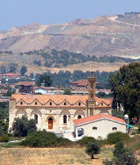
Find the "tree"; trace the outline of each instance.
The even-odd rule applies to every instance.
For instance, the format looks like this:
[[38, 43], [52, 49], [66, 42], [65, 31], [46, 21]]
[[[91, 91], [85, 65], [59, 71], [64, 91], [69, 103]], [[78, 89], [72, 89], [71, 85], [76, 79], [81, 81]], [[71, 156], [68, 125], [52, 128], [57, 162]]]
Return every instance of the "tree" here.
[[44, 83], [44, 86], [51, 86], [52, 84], [52, 78], [51, 80], [50, 76], [48, 76], [45, 72], [42, 76], [41, 74], [39, 78], [36, 82], [36, 84], [39, 86], [41, 86], [42, 83]]
[[26, 135], [30, 132], [36, 131], [37, 128], [36, 127], [35, 121], [33, 119], [29, 120], [26, 118], [28, 117], [22, 116], [22, 118], [15, 118], [15, 119], [12, 126], [13, 135], [17, 137], [21, 137], [28, 136]]
[[103, 162], [103, 164], [108, 165], [128, 165], [126, 164], [131, 165], [137, 165], [138, 163], [138, 161], [132, 152], [126, 147], [123, 146], [125, 145], [121, 142], [120, 142], [116, 144], [113, 152], [114, 156], [112, 160], [110, 161], [107, 160]]
[[27, 71], [27, 68], [24, 64], [21, 68], [20, 72], [23, 77]]
[[65, 88], [64, 95], [71, 95], [72, 94], [70, 89], [68, 87], [66, 90]]
[[2, 74], [6, 73], [6, 67], [2, 65], [0, 68], [1, 72], [1, 74]]
[[9, 64], [9, 72], [12, 73], [16, 73], [18, 65], [14, 63], [10, 63], [12, 64]]
[[98, 144], [96, 142], [92, 143], [94, 142], [91, 142], [87, 144], [86, 149], [86, 153], [92, 158], [90, 159], [94, 159], [94, 155], [99, 153], [100, 152], [100, 148]]
[[114, 75], [111, 76], [110, 81], [112, 91], [114, 99], [113, 103], [113, 107], [117, 108], [117, 105], [122, 105], [124, 108], [126, 114], [127, 112], [130, 118], [135, 117], [139, 118], [140, 116], [140, 63], [132, 63], [128, 65], [126, 65], [120, 68], [119, 72], [118, 72]]
[[131, 151], [126, 147], [123, 146], [125, 145], [121, 142], [120, 142], [116, 144], [113, 152], [114, 156], [113, 162], [114, 160], [115, 164], [122, 165], [126, 164], [133, 165], [137, 165], [138, 163], [137, 159], [135, 157]]
[[125, 150], [123, 142], [120, 142], [115, 144], [115, 148], [113, 152], [114, 156], [118, 158], [124, 153], [126, 152], [126, 148]]

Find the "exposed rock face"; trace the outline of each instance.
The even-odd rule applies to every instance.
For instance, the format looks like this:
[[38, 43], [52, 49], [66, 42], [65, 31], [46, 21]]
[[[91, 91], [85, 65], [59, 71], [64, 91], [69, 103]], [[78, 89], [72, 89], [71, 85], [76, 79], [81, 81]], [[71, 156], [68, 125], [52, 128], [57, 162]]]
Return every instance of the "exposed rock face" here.
[[9, 50], [15, 52], [25, 52], [33, 50], [37, 50], [47, 48], [59, 50], [67, 50], [73, 52], [78, 52], [85, 54], [101, 56], [105, 55], [128, 56], [134, 55], [139, 57], [140, 51], [140, 24], [137, 24], [138, 20], [140, 21], [139, 13], [128, 13], [120, 16], [97, 17], [99, 18], [88, 20], [84, 20], [78, 19], [70, 23], [55, 25], [41, 25], [36, 23], [31, 25], [20, 27], [15, 27], [5, 32], [0, 32], [0, 50]]

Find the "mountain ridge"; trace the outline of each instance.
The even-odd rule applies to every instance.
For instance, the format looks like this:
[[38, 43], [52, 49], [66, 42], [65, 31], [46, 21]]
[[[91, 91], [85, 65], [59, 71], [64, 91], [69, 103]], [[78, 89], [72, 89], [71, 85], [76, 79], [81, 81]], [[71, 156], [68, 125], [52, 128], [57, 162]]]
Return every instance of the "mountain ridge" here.
[[130, 56], [136, 57], [140, 57], [140, 50], [139, 46], [140, 42], [140, 24], [138, 24], [140, 21], [140, 12], [133, 12], [131, 13], [125, 13], [124, 15], [104, 16], [93, 19], [86, 20], [78, 19], [74, 21], [62, 24], [48, 25], [44, 25], [36, 23], [25, 26], [18, 27], [14, 27], [7, 31], [0, 32], [0, 50], [3, 50], [17, 52], [24, 52], [43, 49], [48, 49], [65, 50], [76, 53], [81, 53], [87, 55], [104, 56], [111, 56], [132, 57]]

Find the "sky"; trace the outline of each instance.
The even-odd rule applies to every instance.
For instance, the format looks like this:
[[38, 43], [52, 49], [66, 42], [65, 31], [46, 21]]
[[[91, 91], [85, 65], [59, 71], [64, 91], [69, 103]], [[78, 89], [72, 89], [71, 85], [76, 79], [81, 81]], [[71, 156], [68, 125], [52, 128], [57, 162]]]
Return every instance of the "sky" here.
[[56, 24], [70, 22], [78, 18], [85, 19], [89, 19], [101, 16], [109, 15], [122, 14], [126, 12], [130, 12], [132, 11], [136, 12], [140, 11], [140, 0], [0, 0], [0, 30], [7, 30], [15, 26], [21, 26], [30, 24], [34, 23], [47, 24]]

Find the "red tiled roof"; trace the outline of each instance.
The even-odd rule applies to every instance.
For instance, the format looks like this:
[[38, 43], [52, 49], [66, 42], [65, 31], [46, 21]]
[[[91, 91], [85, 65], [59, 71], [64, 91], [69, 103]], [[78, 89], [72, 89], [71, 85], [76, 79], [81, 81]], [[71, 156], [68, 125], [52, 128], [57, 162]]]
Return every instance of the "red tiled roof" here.
[[31, 81], [22, 81], [24, 82], [20, 82], [16, 85], [22, 86], [20, 85], [27, 86], [31, 86], [35, 84], [35, 82]]
[[71, 89], [74, 91], [87, 91], [89, 90], [85, 87], [72, 87]]
[[[79, 101], [83, 102], [86, 106], [86, 102], [88, 98], [88, 96], [86, 95], [32, 95], [28, 94], [24, 95], [20, 94], [13, 94], [12, 97], [16, 99], [16, 102], [18, 102], [22, 99], [23, 100], [27, 103], [31, 103], [35, 100], [38, 100], [41, 104], [45, 104], [46, 103], [50, 100], [51, 100], [57, 104], [59, 104], [65, 100], [66, 101], [70, 103], [70, 104], [74, 104]], [[113, 99], [107, 98], [100, 98], [96, 97], [96, 101], [99, 105], [102, 101], [103, 102], [109, 106], [111, 106], [112, 100]]]
[[88, 80], [87, 79], [83, 80], [85, 79], [77, 81], [74, 82], [71, 82], [71, 84], [72, 84], [75, 85], [73, 84], [80, 86], [87, 86], [88, 84]]
[[12, 77], [16, 77], [21, 76], [19, 74], [11, 73], [4, 73], [6, 74], [2, 74], [2, 76], [7, 76]]
[[78, 126], [79, 125], [80, 125], [90, 122], [95, 121], [101, 119], [107, 119], [115, 121], [121, 123], [126, 124], [124, 120], [120, 118], [115, 117], [107, 114], [101, 113], [96, 115], [86, 117], [84, 118], [74, 120], [74, 124]]

